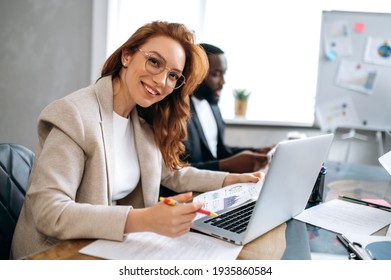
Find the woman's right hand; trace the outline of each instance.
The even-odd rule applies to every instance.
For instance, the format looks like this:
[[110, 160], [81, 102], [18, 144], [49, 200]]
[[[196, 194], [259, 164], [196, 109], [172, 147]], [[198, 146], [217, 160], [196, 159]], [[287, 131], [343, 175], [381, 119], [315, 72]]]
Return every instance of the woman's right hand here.
[[196, 211], [204, 206], [202, 202], [190, 203], [185, 203], [192, 198], [192, 193], [191, 192], [169, 197], [180, 203], [180, 204], [173, 206], [160, 202], [148, 208], [138, 209], [132, 209], [129, 211], [124, 233], [131, 232], [151, 231], [163, 235], [171, 237], [176, 237], [188, 232], [196, 215]]

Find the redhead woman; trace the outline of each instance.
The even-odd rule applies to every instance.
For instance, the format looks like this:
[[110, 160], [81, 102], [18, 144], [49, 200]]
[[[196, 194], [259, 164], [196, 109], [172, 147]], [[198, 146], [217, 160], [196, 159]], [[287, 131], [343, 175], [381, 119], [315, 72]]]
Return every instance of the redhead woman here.
[[203, 207], [201, 203], [185, 203], [172, 207], [158, 201], [160, 183], [180, 194], [172, 197], [180, 202], [188, 202], [192, 196], [191, 191], [203, 192], [217, 189], [230, 184], [242, 182], [256, 182], [262, 177], [260, 173], [233, 174], [225, 172], [199, 170], [180, 161], [180, 156], [184, 151], [183, 141], [186, 137], [186, 123], [189, 118], [189, 96], [206, 76], [208, 69], [208, 61], [204, 52], [194, 41], [194, 34], [182, 24], [163, 22], [152, 22], [141, 27], [105, 61], [101, 76], [95, 84], [77, 91], [48, 105], [41, 113], [38, 120], [38, 130], [39, 142], [25, 200], [15, 232], [12, 247], [12, 258], [18, 259], [42, 250], [66, 240], [83, 238], [117, 240], [122, 241], [126, 233], [148, 231], [175, 238], [189, 231], [197, 210]]

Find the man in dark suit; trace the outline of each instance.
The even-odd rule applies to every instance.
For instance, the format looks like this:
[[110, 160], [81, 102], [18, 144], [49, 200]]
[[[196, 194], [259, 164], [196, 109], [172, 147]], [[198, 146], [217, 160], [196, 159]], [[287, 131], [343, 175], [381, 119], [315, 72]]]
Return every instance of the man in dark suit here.
[[252, 172], [264, 168], [268, 162], [268, 158], [266, 154], [272, 147], [257, 148], [247, 147], [234, 147], [226, 145], [224, 141], [224, 130], [225, 124], [218, 106], [221, 91], [225, 82], [224, 77], [227, 67], [227, 61], [224, 52], [218, 47], [208, 44], [201, 44], [207, 54], [209, 62], [209, 71], [207, 76], [191, 98], [190, 102], [192, 118], [188, 121], [188, 138], [185, 142], [186, 150], [184, 157], [192, 166], [202, 169], [216, 170], [232, 172]]

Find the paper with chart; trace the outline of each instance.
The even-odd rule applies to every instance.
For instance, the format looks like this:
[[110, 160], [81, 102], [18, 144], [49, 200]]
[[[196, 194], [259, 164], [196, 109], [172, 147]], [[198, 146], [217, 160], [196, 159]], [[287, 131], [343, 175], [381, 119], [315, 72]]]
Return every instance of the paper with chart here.
[[342, 60], [339, 66], [336, 79], [336, 85], [355, 91], [369, 95], [373, 94], [376, 83], [377, 77], [377, 68], [371, 65], [359, 62], [354, 61]]
[[368, 37], [367, 40], [365, 55], [364, 59], [366, 62], [385, 66], [391, 67], [391, 44], [390, 46], [391, 39], [389, 38], [382, 38]]
[[325, 57], [329, 60], [334, 60], [339, 57], [344, 56], [348, 56], [352, 55], [353, 51], [350, 31], [348, 21], [334, 21], [326, 24], [325, 23], [324, 40], [324, 51]]
[[334, 99], [316, 106], [316, 110], [315, 113], [322, 131], [326, 132], [329, 131], [334, 131], [340, 126], [354, 125], [355, 123], [359, 122], [359, 118], [352, 99], [351, 97], [342, 97], [344, 98]]
[[[199, 195], [194, 198], [193, 201], [196, 202], [200, 201], [204, 203], [204, 208], [211, 211], [215, 212], [232, 207], [239, 205], [253, 198], [257, 198], [259, 194], [262, 187], [264, 181], [260, 180], [259, 182], [255, 183], [241, 183], [230, 185], [215, 191], [206, 192]], [[205, 215], [197, 214], [196, 219], [203, 217]]]

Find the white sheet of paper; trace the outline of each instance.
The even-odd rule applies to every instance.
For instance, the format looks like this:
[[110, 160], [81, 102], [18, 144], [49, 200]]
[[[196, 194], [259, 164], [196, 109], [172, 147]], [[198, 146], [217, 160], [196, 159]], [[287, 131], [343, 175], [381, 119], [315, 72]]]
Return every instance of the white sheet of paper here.
[[380, 157], [379, 158], [378, 160], [391, 176], [391, 151], [387, 153]]
[[176, 238], [171, 238], [150, 232], [140, 232], [138, 233], [131, 233], [126, 236], [125, 240], [121, 242], [105, 240], [98, 240], [82, 248], [79, 252], [83, 254], [89, 255], [106, 259], [121, 260], [235, 260], [243, 247], [201, 234], [192, 232], [188, 233]]
[[[197, 202], [200, 201], [204, 203], [204, 208], [210, 211], [215, 212], [225, 209], [233, 207], [241, 204], [253, 198], [257, 198], [261, 189], [263, 184], [263, 180], [258, 181], [260, 182], [254, 183], [241, 183], [230, 185], [215, 191], [211, 191], [203, 193], [193, 198], [193, 202]], [[200, 218], [204, 216], [203, 214], [197, 214], [195, 220]]]
[[363, 205], [353, 203], [337, 199], [332, 200], [310, 208], [309, 208], [293, 218], [337, 233], [346, 234], [344, 235], [351, 233], [369, 235], [377, 231], [391, 223], [391, 212], [386, 211]]

